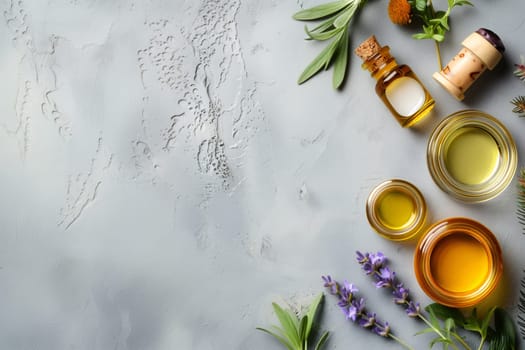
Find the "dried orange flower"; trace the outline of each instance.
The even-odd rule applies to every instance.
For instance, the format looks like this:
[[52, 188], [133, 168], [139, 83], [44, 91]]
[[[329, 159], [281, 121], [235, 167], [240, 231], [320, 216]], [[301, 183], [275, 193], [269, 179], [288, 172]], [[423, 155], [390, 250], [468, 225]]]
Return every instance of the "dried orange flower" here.
[[388, 7], [388, 14], [391, 21], [396, 24], [403, 25], [411, 23], [411, 6], [407, 0], [390, 0]]

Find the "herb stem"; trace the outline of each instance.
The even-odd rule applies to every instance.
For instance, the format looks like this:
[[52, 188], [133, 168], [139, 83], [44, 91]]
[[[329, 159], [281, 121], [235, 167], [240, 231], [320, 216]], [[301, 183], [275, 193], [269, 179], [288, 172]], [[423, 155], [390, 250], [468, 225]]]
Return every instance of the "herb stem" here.
[[[454, 331], [453, 335], [464, 348], [469, 350], [471, 349], [469, 345], [467, 344], [463, 338], [456, 333]], [[478, 350], [481, 350], [483, 345], [484, 340], [483, 339]]]
[[[423, 322], [437, 333], [441, 338], [445, 340], [449, 340], [449, 338], [448, 338], [442, 334], [440, 330], [437, 328], [422, 315], [418, 313], [418, 316]], [[453, 333], [458, 339], [462, 346], [467, 350], [471, 350], [471, 349], [457, 334]], [[458, 350], [458, 348], [454, 343], [450, 344], [454, 349]]]
[[389, 336], [392, 339], [399, 343], [400, 345], [409, 350], [416, 350], [410, 346], [401, 339], [390, 333]]
[[477, 350], [481, 350], [482, 349], [485, 342], [485, 338], [483, 337], [482, 336], [480, 344]]
[[443, 67], [442, 62], [440, 48], [439, 42], [436, 40], [434, 40], [436, 52], [437, 59], [438, 61], [439, 71], [441, 71]]
[[442, 339], [447, 339], [440, 331], [438, 328], [434, 327], [434, 325], [427, 320], [423, 315], [419, 314], [418, 313], [418, 317], [428, 326], [434, 330]]

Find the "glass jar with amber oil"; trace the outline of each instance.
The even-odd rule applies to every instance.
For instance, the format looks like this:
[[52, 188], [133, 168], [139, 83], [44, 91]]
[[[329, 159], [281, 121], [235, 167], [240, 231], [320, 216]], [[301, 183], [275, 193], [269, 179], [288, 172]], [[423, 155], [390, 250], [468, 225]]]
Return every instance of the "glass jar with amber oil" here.
[[516, 145], [511, 135], [501, 122], [492, 116], [477, 110], [463, 110], [455, 113], [445, 118], [433, 131], [429, 139], [427, 150], [427, 161], [430, 173], [435, 182], [442, 190], [460, 200], [467, 202], [483, 202], [495, 197], [503, 191], [511, 182], [515, 174], [518, 162]]
[[478, 222], [468, 218], [456, 217], [442, 220], [432, 225], [420, 239], [415, 250], [414, 261], [415, 274], [418, 282], [423, 290], [430, 298], [439, 303], [450, 307], [463, 308], [470, 307], [480, 303], [493, 292], [499, 281], [503, 272], [502, 251], [496, 238], [490, 230]]
[[419, 190], [413, 185], [405, 180], [397, 179], [393, 179], [384, 182], [375, 187], [370, 194], [367, 200], [366, 207], [366, 212], [369, 223], [376, 232], [388, 239], [395, 241], [405, 241], [416, 237], [425, 225], [427, 214], [427, 207], [424, 198]]
[[355, 52], [363, 61], [362, 67], [371, 72], [372, 77], [377, 80], [375, 88], [377, 94], [402, 127], [410, 127], [422, 119], [433, 109], [435, 102], [427, 90], [408, 65], [398, 65], [394, 57], [391, 56], [389, 47], [380, 45], [374, 36], [371, 36], [357, 47]]

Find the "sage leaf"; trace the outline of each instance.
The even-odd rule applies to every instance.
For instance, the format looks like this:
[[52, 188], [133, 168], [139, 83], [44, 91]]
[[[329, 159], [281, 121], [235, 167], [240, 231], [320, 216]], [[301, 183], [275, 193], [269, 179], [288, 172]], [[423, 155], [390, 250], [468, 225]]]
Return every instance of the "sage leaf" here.
[[344, 31], [342, 39], [339, 42], [335, 59], [334, 63], [333, 82], [333, 88], [338, 89], [344, 81], [346, 74], [347, 67], [348, 63], [348, 56], [349, 36], [348, 31]]
[[294, 347], [298, 348], [300, 345], [298, 330], [296, 326], [297, 320], [285, 311], [276, 303], [272, 303], [275, 312], [278, 319], [282, 326], [283, 332]]
[[341, 32], [344, 28], [335, 28], [331, 30], [318, 33], [311, 31], [310, 32], [306, 26], [305, 27], [305, 31], [309, 37], [310, 39], [314, 39], [320, 41], [328, 40], [336, 35]]
[[334, 22], [334, 26], [337, 28], [345, 27], [348, 26], [350, 20], [355, 13], [355, 12], [357, 8], [357, 5], [354, 1], [350, 6], [345, 9], [336, 19]]
[[319, 350], [326, 342], [329, 336], [329, 332], [327, 330], [320, 338], [315, 347], [314, 350]]
[[308, 337], [307, 332], [308, 316], [306, 315], [302, 317], [300, 322], [299, 325], [299, 338], [301, 345], [301, 347], [305, 348], [305, 346], [303, 346], [307, 343], [307, 339]]
[[298, 12], [293, 15], [293, 18], [297, 20], [311, 20], [320, 19], [328, 16], [332, 14], [336, 13], [346, 7], [348, 4], [353, 2], [355, 0], [341, 0], [337, 1], [331, 2], [309, 8]]
[[298, 80], [298, 84], [302, 84], [308, 80], [317, 73], [324, 67], [328, 67], [329, 64], [336, 48], [339, 40], [341, 36], [340, 32], [329, 45], [306, 67], [300, 76]]
[[319, 293], [311, 303], [306, 315], [307, 317], [308, 323], [307, 321], [306, 335], [307, 339], [309, 337], [312, 327], [313, 323], [320, 305], [323, 299], [324, 295], [323, 293]]
[[278, 334], [267, 329], [261, 327], [257, 327], [256, 329], [264, 332], [274, 337], [280, 342], [289, 350], [295, 350], [293, 346], [282, 336]]

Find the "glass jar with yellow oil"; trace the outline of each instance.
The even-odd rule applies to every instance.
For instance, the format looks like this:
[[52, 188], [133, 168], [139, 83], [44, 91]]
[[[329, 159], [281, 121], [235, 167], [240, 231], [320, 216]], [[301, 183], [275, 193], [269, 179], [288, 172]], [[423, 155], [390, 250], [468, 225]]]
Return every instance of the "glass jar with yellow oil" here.
[[425, 224], [427, 215], [427, 207], [423, 196], [419, 190], [413, 185], [405, 180], [397, 179], [391, 179], [383, 182], [374, 188], [371, 192], [367, 200], [366, 207], [366, 212], [369, 223], [375, 231], [384, 237], [394, 241], [403, 241], [412, 239], [421, 231]]
[[426, 294], [435, 301], [441, 304], [458, 308], [470, 307], [480, 303], [494, 291], [503, 273], [502, 251], [496, 237], [488, 228], [476, 221], [468, 218], [457, 217], [443, 220], [432, 225], [420, 239], [415, 250], [414, 263], [415, 274], [419, 284]]
[[502, 123], [492, 116], [478, 110], [463, 110], [446, 117], [434, 130], [429, 139], [427, 150], [427, 162], [431, 176], [439, 187], [456, 198], [466, 202], [482, 202], [493, 198], [502, 192], [511, 183], [517, 168], [517, 150], [512, 136]]

